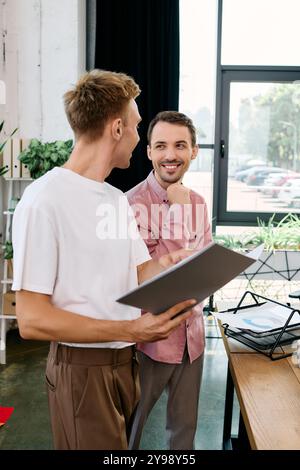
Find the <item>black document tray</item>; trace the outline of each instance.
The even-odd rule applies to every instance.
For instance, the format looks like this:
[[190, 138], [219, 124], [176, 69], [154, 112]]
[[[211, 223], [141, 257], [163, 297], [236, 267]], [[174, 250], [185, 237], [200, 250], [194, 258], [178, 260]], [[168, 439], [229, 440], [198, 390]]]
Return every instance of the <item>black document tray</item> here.
[[[249, 291], [246, 291], [242, 297], [236, 308], [229, 309], [225, 312], [232, 312], [232, 314], [236, 314], [246, 308], [253, 308], [254, 309], [262, 305], [268, 301], [268, 302], [283, 306], [290, 310], [290, 314], [286, 322], [283, 327], [270, 330], [263, 332], [256, 332], [249, 329], [242, 329], [231, 327], [227, 324], [223, 324], [224, 330], [224, 334], [267, 356], [274, 361], [286, 357], [291, 356], [294, 352], [286, 352], [282, 347], [289, 345], [300, 338], [300, 311], [289, 306], [267, 298]], [[290, 325], [289, 323], [295, 314], [299, 316], [299, 323]], [[249, 305], [243, 305], [245, 298], [251, 296], [254, 303]], [[262, 298], [264, 301], [260, 302]]]

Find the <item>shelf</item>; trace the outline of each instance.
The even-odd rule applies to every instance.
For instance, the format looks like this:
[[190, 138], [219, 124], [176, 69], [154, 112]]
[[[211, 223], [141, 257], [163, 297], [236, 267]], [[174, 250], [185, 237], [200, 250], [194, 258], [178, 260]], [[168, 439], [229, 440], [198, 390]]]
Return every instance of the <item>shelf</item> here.
[[7, 181], [33, 181], [33, 178], [25, 178], [20, 177], [16, 178], [3, 178]]
[[[4, 279], [0, 280], [0, 288], [2, 296], [2, 301], [0, 305], [0, 364], [6, 364], [6, 336], [8, 329], [14, 325], [17, 319], [14, 306], [15, 304], [15, 297], [11, 291], [13, 281], [10, 277], [12, 274], [8, 265], [9, 261], [4, 259], [3, 269], [4, 267]], [[29, 171], [22, 177], [9, 177], [8, 175], [4, 175], [3, 182], [6, 186], [7, 192], [7, 205], [1, 207], [1, 212], [4, 219], [5, 216], [3, 227], [4, 231], [0, 241], [0, 250], [1, 248], [1, 244], [4, 250], [6, 246], [6, 242], [11, 242], [11, 224], [15, 213], [15, 209], [22, 195], [24, 188], [35, 180], [29, 176]], [[13, 175], [17, 173], [9, 173]], [[5, 294], [7, 297], [3, 298]]]

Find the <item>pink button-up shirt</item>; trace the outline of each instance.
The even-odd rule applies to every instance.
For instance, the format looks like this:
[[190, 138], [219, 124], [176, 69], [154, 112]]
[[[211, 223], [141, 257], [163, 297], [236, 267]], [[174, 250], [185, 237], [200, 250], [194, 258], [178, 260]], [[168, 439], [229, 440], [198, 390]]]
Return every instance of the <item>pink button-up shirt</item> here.
[[[183, 248], [191, 248], [195, 250], [200, 250], [212, 241], [211, 230], [207, 212], [207, 208], [204, 198], [192, 190], [190, 192], [191, 204], [175, 204], [169, 205], [167, 198], [167, 191], [159, 185], [152, 170], [148, 178], [127, 192], [129, 202], [135, 214], [141, 235], [147, 245], [149, 252], [154, 260], [165, 254]], [[175, 364], [182, 362], [183, 355], [186, 343], [191, 363], [203, 353], [205, 344], [204, 327], [202, 311], [204, 306], [200, 304], [193, 309], [193, 315], [186, 321], [180, 324], [177, 329], [173, 331], [167, 339], [151, 343], [141, 343], [137, 344], [137, 348], [156, 361]]]

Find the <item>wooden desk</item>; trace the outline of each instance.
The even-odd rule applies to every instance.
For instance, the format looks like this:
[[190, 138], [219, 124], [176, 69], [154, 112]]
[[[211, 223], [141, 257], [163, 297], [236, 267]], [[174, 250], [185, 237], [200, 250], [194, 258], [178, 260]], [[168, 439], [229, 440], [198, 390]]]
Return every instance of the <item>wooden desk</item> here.
[[233, 394], [235, 388], [239, 402], [241, 414], [239, 433], [240, 440], [246, 433], [251, 449], [267, 450], [294, 449], [300, 450], [300, 369], [293, 364], [291, 357], [273, 361], [230, 338], [225, 337], [221, 326], [223, 340], [228, 358], [228, 370], [225, 405], [223, 444], [223, 449], [230, 449]]

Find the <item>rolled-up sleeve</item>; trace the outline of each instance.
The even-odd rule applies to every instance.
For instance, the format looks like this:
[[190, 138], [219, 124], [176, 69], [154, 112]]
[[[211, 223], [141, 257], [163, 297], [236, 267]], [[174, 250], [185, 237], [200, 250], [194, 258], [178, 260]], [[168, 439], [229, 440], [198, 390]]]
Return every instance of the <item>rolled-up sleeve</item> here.
[[58, 256], [58, 248], [56, 239], [54, 229], [49, 218], [42, 210], [32, 207], [18, 206], [15, 212], [13, 220], [12, 243], [13, 241], [13, 258], [14, 274], [12, 290], [17, 291], [23, 289], [50, 295], [53, 294], [57, 274]]

